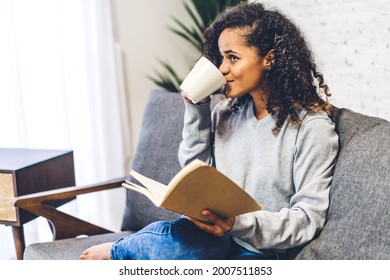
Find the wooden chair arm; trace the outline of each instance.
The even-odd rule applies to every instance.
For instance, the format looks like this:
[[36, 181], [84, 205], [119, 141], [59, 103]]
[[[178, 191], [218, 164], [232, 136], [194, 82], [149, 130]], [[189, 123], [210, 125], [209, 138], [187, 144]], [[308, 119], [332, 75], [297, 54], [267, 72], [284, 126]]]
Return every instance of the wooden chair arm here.
[[90, 185], [77, 187], [77, 186], [63, 188], [15, 197], [13, 201], [14, 206], [24, 209], [38, 216], [46, 218], [50, 223], [53, 234], [53, 239], [55, 240], [75, 237], [81, 235], [93, 235], [106, 233], [110, 233], [111, 231], [100, 227], [60, 211], [54, 207], [44, 203], [47, 202], [65, 200], [75, 198], [79, 195], [99, 191], [112, 189], [121, 187], [125, 177], [122, 177], [104, 182]]
[[78, 195], [89, 193], [121, 187], [121, 186], [124, 181], [125, 177], [121, 177], [107, 181], [98, 183], [85, 186], [76, 186], [68, 187], [46, 191], [20, 196], [15, 197], [13, 200], [13, 205], [16, 207], [25, 208], [35, 204], [44, 202], [49, 201], [53, 201], [64, 200], [74, 198]]

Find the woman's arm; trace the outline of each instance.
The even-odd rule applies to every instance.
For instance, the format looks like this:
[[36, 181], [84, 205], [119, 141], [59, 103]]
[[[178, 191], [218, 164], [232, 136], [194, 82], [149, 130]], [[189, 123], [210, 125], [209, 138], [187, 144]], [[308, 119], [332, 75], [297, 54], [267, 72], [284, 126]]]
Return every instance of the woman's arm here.
[[232, 235], [245, 241], [251, 244], [256, 248], [261, 249], [285, 249], [301, 245], [310, 241], [321, 230], [324, 225], [329, 204], [329, 191], [333, 175], [333, 171], [338, 151], [338, 136], [334, 130], [334, 126], [328, 119], [318, 118], [302, 124], [296, 144], [295, 151], [293, 177], [296, 193], [290, 198], [290, 207], [281, 209], [279, 212], [261, 211], [238, 216], [231, 231]]
[[199, 159], [210, 164], [213, 162], [212, 155], [211, 124], [211, 112], [209, 99], [205, 103], [193, 104], [190, 102], [185, 102], [184, 125], [182, 135], [183, 139], [179, 147], [178, 155], [179, 161], [182, 167], [186, 166], [190, 162], [195, 159]]

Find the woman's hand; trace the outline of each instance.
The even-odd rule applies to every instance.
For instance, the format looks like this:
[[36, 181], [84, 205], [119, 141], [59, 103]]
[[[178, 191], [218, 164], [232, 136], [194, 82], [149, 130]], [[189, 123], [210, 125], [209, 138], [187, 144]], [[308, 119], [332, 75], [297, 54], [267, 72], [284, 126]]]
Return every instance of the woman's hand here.
[[[182, 92], [181, 91], [181, 95], [183, 99], [186, 103], [195, 104], [192, 101], [192, 100], [185, 96], [186, 95]], [[211, 100], [209, 96], [196, 103], [197, 104], [201, 104], [210, 102], [210, 100]]]
[[235, 217], [230, 218], [226, 219], [221, 219], [216, 215], [212, 212], [208, 210], [202, 210], [202, 215], [206, 216], [211, 222], [212, 223], [207, 223], [190, 217], [186, 217], [200, 228], [205, 231], [220, 237], [231, 230], [233, 226], [235, 221]]

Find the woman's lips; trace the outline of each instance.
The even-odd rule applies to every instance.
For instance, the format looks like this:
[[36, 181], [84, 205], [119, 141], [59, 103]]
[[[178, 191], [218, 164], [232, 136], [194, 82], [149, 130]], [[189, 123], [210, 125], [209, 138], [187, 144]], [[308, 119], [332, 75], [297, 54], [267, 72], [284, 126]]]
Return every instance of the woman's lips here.
[[232, 81], [227, 81], [226, 86], [225, 84], [225, 88], [230, 90], [232, 86], [233, 81], [231, 80]]

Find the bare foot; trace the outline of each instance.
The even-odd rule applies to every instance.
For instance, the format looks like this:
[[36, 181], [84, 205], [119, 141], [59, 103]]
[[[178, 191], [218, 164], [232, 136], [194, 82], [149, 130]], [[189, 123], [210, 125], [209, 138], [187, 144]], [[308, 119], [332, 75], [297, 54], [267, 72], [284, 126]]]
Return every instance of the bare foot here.
[[93, 246], [84, 251], [80, 257], [81, 260], [109, 260], [110, 258], [110, 251], [113, 244], [113, 242], [109, 242], [111, 243], [104, 243], [99, 245]]

